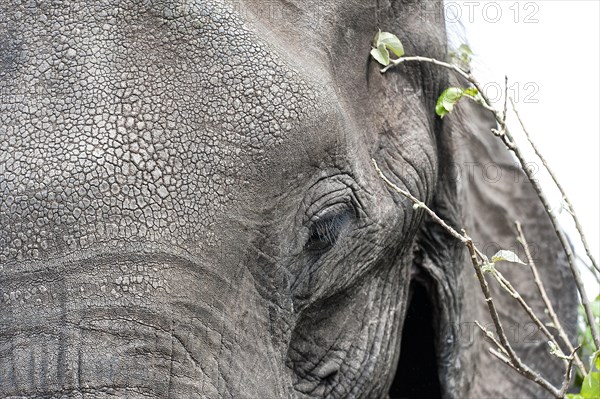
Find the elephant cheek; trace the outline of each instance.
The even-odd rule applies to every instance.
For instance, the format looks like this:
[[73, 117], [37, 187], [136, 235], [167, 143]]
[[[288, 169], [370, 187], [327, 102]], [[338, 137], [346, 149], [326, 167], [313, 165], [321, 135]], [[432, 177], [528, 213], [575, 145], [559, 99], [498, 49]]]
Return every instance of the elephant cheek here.
[[[275, 365], [277, 356], [266, 333], [268, 317], [261, 301], [242, 279], [239, 287], [235, 289], [215, 273], [200, 272], [196, 264], [168, 256], [153, 256], [149, 259], [131, 259], [120, 256], [56, 264], [52, 272], [23, 273], [0, 281], [0, 397], [31, 395], [90, 394], [96, 397], [222, 397], [222, 392], [231, 392], [235, 398], [284, 397], [285, 372]], [[232, 291], [225, 297], [219, 294], [228, 289]]]

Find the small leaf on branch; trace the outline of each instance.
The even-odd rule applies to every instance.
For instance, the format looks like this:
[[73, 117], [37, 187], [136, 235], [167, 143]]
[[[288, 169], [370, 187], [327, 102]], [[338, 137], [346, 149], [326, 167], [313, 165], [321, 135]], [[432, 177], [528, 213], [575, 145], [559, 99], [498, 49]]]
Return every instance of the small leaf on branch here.
[[464, 95], [474, 98], [476, 98], [479, 93], [478, 89], [474, 87], [472, 87], [464, 90]]
[[482, 273], [491, 272], [493, 272], [492, 273], [496, 271], [494, 262], [487, 262], [483, 264], [482, 263], [481, 269]]
[[592, 353], [592, 354], [590, 357], [591, 361], [591, 365], [590, 369], [593, 371], [595, 367], [596, 372], [597, 371], [600, 371], [600, 350], [595, 351], [597, 352]]
[[522, 264], [525, 265], [525, 264], [514, 252], [507, 250], [501, 250], [496, 253], [496, 254], [492, 256], [492, 262], [505, 261], [509, 262]]
[[438, 116], [443, 117], [448, 114], [452, 111], [455, 104], [464, 96], [466, 96], [472, 99], [477, 101], [479, 98], [479, 92], [477, 88], [473, 87], [465, 89], [460, 88], [456, 87], [450, 87], [443, 91], [441, 95], [438, 98], [435, 111]]
[[468, 45], [463, 43], [463, 44], [460, 45], [458, 49], [459, 52], [462, 53], [469, 55], [473, 55], [473, 53], [471, 49]]
[[[592, 367], [590, 373], [585, 377], [581, 383], [580, 393], [568, 394], [565, 396], [570, 399], [596, 399], [600, 398], [600, 371], [591, 371], [595, 368]], [[600, 370], [600, 351], [596, 351], [592, 356], [592, 364], [595, 366], [596, 370]]]
[[460, 99], [464, 94], [464, 90], [460, 88], [454, 87], [450, 87], [443, 91], [439, 97], [436, 104], [436, 114], [443, 118], [443, 117], [451, 112], [454, 106]]
[[470, 63], [473, 53], [470, 47], [466, 44], [461, 44], [458, 49], [458, 53], [462, 62], [467, 65]]
[[401, 57], [404, 55], [404, 51], [403, 46], [398, 37], [388, 32], [380, 32], [378, 39], [379, 40], [378, 44], [384, 44], [385, 48], [393, 52], [397, 57]]
[[398, 57], [402, 57], [404, 54], [403, 46], [398, 37], [388, 32], [383, 32], [379, 30], [373, 40], [373, 48], [370, 53], [373, 58], [379, 63], [385, 66], [389, 65], [390, 61], [390, 57], [389, 50]]
[[370, 54], [376, 61], [385, 66], [389, 65], [389, 54], [388, 52], [383, 45], [381, 45], [376, 48], [372, 49]]
[[379, 29], [374, 38], [372, 44], [373, 47], [377, 48], [379, 44], [379, 39], [381, 32], [381, 30]]
[[554, 342], [550, 341], [548, 341], [548, 344], [550, 348], [550, 353], [555, 356], [562, 359], [567, 359], [567, 357], [562, 351]]
[[596, 399], [600, 398], [600, 372], [591, 372], [584, 378], [580, 394], [584, 399]]
[[473, 53], [470, 47], [466, 44], [462, 44], [454, 51], [450, 51], [449, 54], [450, 59], [454, 61], [458, 65], [464, 68], [468, 68], [472, 58]]

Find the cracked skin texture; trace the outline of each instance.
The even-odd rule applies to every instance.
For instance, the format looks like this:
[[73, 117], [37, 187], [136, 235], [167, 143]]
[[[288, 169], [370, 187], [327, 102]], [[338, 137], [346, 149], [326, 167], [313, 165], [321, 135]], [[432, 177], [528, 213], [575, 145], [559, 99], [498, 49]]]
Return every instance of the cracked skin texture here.
[[[1, 395], [80, 397], [126, 396], [183, 397], [283, 397], [294, 393], [291, 373], [285, 361], [289, 327], [295, 317], [289, 297], [280, 300], [257, 294], [252, 273], [244, 258], [257, 258], [256, 251], [243, 247], [260, 227], [265, 200], [278, 207], [285, 178], [297, 184], [294, 167], [301, 176], [306, 158], [324, 156], [344, 138], [336, 135], [316, 135], [323, 125], [340, 133], [344, 122], [331, 100], [331, 89], [303, 75], [244, 27], [231, 6], [220, 2], [75, 3], [49, 2], [32, 7], [26, 3], [4, 10], [1, 125], [2, 177], [1, 229], [2, 297], [0, 351]], [[262, 329], [275, 316], [284, 322], [265, 340]], [[297, 160], [276, 156], [291, 151], [301, 152]], [[332, 167], [328, 175], [340, 174]]]
[[[392, 180], [434, 205], [461, 190], [443, 181], [448, 144], [440, 138], [432, 106], [445, 78], [439, 71], [413, 65], [384, 79], [366, 59], [373, 34], [380, 25], [407, 36], [406, 48], [413, 53], [443, 58], [445, 38], [439, 12], [425, 30], [419, 16], [419, 2], [334, 1], [327, 3], [274, 2], [268, 13], [262, 1], [212, 1], [0, 2], [0, 397], [43, 398], [171, 397], [176, 398], [377, 398], [386, 394], [395, 371], [412, 270], [417, 266], [435, 275], [442, 317], [473, 316], [462, 304], [476, 301], [463, 293], [460, 255], [422, 222], [422, 216], [381, 182], [369, 163], [374, 156]], [[446, 397], [485, 396], [487, 386], [450, 370], [458, 365], [472, 371], [478, 363], [476, 348], [442, 344], [440, 374]], [[327, 211], [346, 216], [343, 231], [326, 253], [317, 255], [307, 249], [312, 223]], [[443, 208], [438, 211], [451, 220], [459, 220], [460, 212]], [[512, 392], [535, 392], [520, 382]], [[476, 128], [489, 127], [484, 117]]]

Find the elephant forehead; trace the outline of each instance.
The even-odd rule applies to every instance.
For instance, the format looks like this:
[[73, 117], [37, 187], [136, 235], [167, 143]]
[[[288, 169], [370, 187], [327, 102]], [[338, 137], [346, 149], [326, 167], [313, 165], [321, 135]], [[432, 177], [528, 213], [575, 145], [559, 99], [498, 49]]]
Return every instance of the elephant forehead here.
[[210, 228], [232, 205], [248, 183], [248, 170], [267, 161], [267, 153], [288, 141], [318, 119], [328, 105], [318, 100], [323, 97], [315, 85], [307, 82], [243, 26], [234, 13], [222, 3], [205, 2], [159, 8], [160, 2], [146, 6], [95, 4], [46, 5], [34, 10], [10, 4], [0, 29], [7, 33], [5, 51], [16, 52], [0, 56], [0, 88], [2, 92], [0, 116], [0, 262], [26, 258], [35, 259], [67, 251], [75, 251], [111, 239], [147, 239], [181, 245], [191, 244], [214, 245], [219, 239]]

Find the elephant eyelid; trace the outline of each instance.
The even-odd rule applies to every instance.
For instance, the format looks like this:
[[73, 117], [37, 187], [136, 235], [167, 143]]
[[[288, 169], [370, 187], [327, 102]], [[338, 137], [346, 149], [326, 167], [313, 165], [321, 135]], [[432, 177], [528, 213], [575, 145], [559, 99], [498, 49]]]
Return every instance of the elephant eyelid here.
[[322, 253], [334, 246], [343, 230], [353, 219], [353, 212], [348, 206], [344, 206], [341, 210], [331, 211], [326, 212], [323, 216], [316, 218], [313, 222], [310, 228], [310, 235], [305, 246], [306, 250], [317, 253]]

